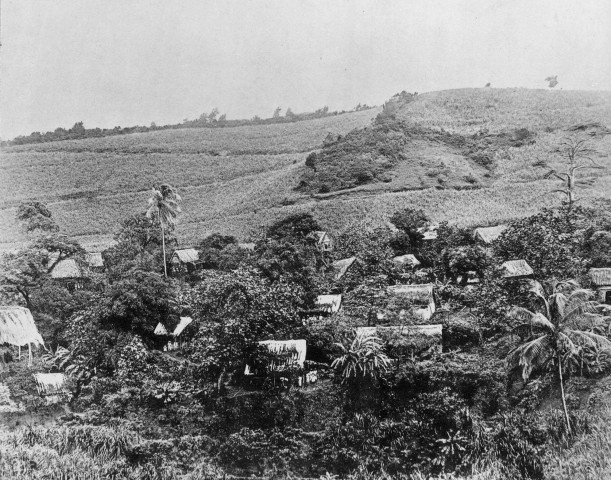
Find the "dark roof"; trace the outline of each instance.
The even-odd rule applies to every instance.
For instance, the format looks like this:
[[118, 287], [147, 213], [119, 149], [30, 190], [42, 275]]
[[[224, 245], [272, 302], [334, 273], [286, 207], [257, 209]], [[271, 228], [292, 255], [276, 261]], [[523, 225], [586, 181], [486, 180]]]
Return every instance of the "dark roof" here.
[[611, 268], [591, 268], [589, 273], [591, 280], [594, 285], [599, 287], [604, 286], [611, 286]]

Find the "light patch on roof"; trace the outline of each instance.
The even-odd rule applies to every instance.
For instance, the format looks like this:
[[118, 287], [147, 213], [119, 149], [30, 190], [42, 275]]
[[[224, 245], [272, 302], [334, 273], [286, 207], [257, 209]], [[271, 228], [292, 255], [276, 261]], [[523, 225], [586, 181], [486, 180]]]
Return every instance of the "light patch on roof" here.
[[334, 280], [340, 280], [344, 276], [356, 260], [355, 256], [335, 261], [332, 263], [332, 267], [335, 271]]
[[61, 260], [55, 265], [51, 271], [51, 277], [57, 279], [84, 278], [83, 272], [76, 259], [71, 258]]
[[478, 239], [487, 244], [491, 243], [499, 237], [507, 227], [506, 225], [497, 225], [499, 226], [487, 227], [482, 227], [474, 229], [474, 238]]
[[427, 302], [433, 299], [433, 284], [421, 284], [419, 285], [396, 285], [388, 287], [388, 291], [391, 295], [404, 296], [412, 300]]
[[392, 259], [393, 262], [399, 264], [405, 264], [410, 265], [415, 267], [416, 266], [420, 265], [422, 263], [412, 254], [405, 254], [407, 255], [397, 256]]
[[505, 272], [503, 276], [506, 278], [529, 276], [533, 274], [533, 271], [526, 261], [521, 259], [522, 260], [517, 260], [507, 261], [503, 263], [501, 267]]
[[169, 334], [165, 326], [160, 322], [159, 322], [156, 327], [154, 331], [154, 334], [157, 335], [169, 335]]
[[175, 331], [171, 334], [175, 337], [179, 336], [187, 326], [193, 322], [193, 319], [190, 317], [180, 317], [180, 321], [179, 323], [174, 330]]
[[197, 250], [193, 248], [187, 248], [185, 249], [175, 250], [172, 257], [172, 261], [178, 260], [182, 263], [191, 263], [199, 261], [199, 254]]
[[97, 268], [102, 268], [104, 267], [104, 263], [103, 258], [101, 253], [86, 253], [85, 256], [85, 260], [90, 267]]
[[342, 295], [337, 294], [335, 295], [319, 295], [316, 301], [316, 305], [328, 308], [330, 312], [335, 313], [339, 311], [341, 304], [342, 299]]
[[607, 286], [611, 286], [611, 268], [592, 268], [589, 272], [592, 283], [596, 286], [600, 287]]
[[66, 376], [62, 373], [37, 373], [33, 375], [37, 384], [38, 393], [41, 395], [56, 395], [69, 393], [66, 387]]
[[15, 306], [2, 306], [0, 309], [0, 344], [5, 343], [18, 346], [24, 346], [29, 344], [40, 345], [44, 345], [44, 341], [38, 331], [30, 311], [27, 308]]

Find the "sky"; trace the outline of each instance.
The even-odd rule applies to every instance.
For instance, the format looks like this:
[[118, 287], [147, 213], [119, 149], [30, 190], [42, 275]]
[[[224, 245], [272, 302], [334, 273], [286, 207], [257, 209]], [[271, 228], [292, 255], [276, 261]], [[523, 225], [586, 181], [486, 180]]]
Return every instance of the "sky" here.
[[611, 1], [605, 0], [219, 0], [1, 0], [0, 65], [0, 138], [7, 139], [34, 131], [44, 132], [83, 121], [87, 128], [177, 123], [217, 108], [229, 118], [270, 117], [277, 106], [299, 113], [327, 106], [332, 110], [352, 109], [358, 102], [377, 106], [401, 90], [424, 92], [451, 88], [482, 87], [490, 81], [493, 87], [547, 88], [546, 76], [558, 75], [558, 89], [610, 90], [611, 86]]

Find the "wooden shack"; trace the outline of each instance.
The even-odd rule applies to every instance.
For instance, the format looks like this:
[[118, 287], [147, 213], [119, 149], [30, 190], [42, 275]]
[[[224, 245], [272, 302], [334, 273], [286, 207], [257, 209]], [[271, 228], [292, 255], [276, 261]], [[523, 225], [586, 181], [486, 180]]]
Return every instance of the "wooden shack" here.
[[473, 233], [473, 238], [487, 245], [489, 245], [497, 239], [506, 229], [508, 225], [496, 225], [498, 226], [486, 227], [480, 227], [475, 229]]
[[419, 285], [396, 285], [388, 287], [389, 303], [387, 308], [397, 310], [400, 317], [410, 313], [414, 317], [423, 321], [428, 321], [433, 315], [436, 310], [433, 292], [434, 286], [431, 284], [423, 284]]
[[597, 299], [599, 302], [611, 305], [611, 268], [592, 268], [589, 272], [590, 279], [594, 288], [596, 289], [597, 295]]
[[503, 273], [503, 277], [507, 279], [521, 279], [532, 278], [534, 272], [525, 260], [520, 259], [520, 260], [505, 261], [501, 266]]
[[178, 249], [174, 251], [170, 259], [170, 263], [172, 266], [172, 271], [179, 274], [182, 273], [190, 273], [198, 269], [200, 264], [199, 261], [199, 252], [193, 248], [186, 248], [184, 249]]
[[317, 247], [322, 251], [326, 252], [330, 252], [333, 248], [333, 242], [331, 238], [326, 231], [313, 231], [308, 237], [314, 240]]

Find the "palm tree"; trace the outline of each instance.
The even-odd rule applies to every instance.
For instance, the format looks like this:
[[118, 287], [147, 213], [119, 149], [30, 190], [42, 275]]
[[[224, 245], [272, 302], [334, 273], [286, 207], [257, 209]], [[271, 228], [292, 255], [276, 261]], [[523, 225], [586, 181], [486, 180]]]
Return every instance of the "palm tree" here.
[[365, 377], [376, 378], [380, 371], [385, 371], [390, 363], [390, 359], [382, 350], [382, 345], [380, 339], [374, 336], [357, 331], [357, 332], [349, 348], [340, 343], [335, 344], [342, 350], [343, 354], [335, 359], [332, 364], [332, 368], [340, 371], [344, 381], [350, 378]]
[[546, 295], [542, 286], [537, 282], [533, 282], [530, 291], [541, 305], [540, 311], [534, 312], [521, 307], [513, 307], [508, 315], [522, 323], [515, 328], [529, 331], [527, 340], [509, 353], [507, 360], [511, 369], [521, 368], [523, 380], [526, 382], [534, 369], [544, 367], [555, 360], [557, 364], [563, 406], [568, 434], [571, 431], [564, 389], [563, 369], [566, 370], [566, 365], [578, 361], [584, 363], [584, 353], [591, 351], [611, 350], [611, 341], [605, 337], [590, 330], [602, 324], [604, 317], [595, 313], [598, 303], [592, 300], [595, 294], [590, 290], [581, 288], [577, 282], [570, 280], [557, 283], [551, 295]]
[[162, 184], [159, 189], [152, 188], [152, 196], [148, 199], [149, 207], [146, 213], [147, 217], [152, 219], [157, 218], [162, 232], [162, 242], [164, 265], [164, 273], [167, 278], [167, 266], [165, 246], [165, 231], [173, 229], [175, 225], [177, 216], [181, 210], [178, 204], [182, 199], [176, 192], [174, 188], [166, 184]]

